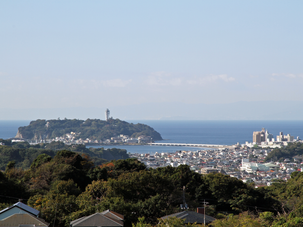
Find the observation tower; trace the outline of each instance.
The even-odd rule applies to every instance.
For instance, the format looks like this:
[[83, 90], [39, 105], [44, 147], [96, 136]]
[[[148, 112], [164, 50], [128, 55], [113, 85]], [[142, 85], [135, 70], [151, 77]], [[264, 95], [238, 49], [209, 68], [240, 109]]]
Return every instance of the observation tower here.
[[105, 115], [106, 120], [107, 122], [110, 117], [110, 110], [108, 109], [106, 109], [105, 114]]

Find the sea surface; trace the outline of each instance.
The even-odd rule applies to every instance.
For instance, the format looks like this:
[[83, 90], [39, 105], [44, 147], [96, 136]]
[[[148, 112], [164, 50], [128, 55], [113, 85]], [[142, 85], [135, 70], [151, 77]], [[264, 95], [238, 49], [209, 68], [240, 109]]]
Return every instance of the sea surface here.
[[[275, 139], [280, 132], [286, 134], [290, 134], [296, 138], [298, 136], [303, 140], [303, 121], [162, 121], [152, 120], [146, 121], [127, 121], [133, 123], [141, 123], [149, 125], [159, 132], [164, 140], [160, 142], [175, 143], [211, 144], [232, 145], [238, 142], [242, 144], [247, 141], [251, 142], [253, 131], [259, 131], [263, 128], [267, 129], [269, 133], [273, 134]], [[104, 146], [104, 148], [112, 148], [114, 147], [126, 150], [131, 153], [150, 153], [152, 154], [156, 152], [174, 152], [178, 150], [196, 150], [202, 148], [190, 147], [176, 147], [154, 146], [143, 146], [139, 145], [135, 146], [128, 145], [114, 146]], [[30, 121], [0, 121], [0, 138], [7, 139], [15, 136], [19, 127], [28, 125]]]

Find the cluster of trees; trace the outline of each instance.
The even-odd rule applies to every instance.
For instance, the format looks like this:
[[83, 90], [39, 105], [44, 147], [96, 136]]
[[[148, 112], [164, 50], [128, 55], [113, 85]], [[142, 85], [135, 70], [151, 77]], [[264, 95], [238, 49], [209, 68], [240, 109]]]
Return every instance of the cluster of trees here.
[[25, 139], [33, 140], [36, 139], [49, 139], [62, 136], [68, 133], [73, 132], [80, 133], [77, 138], [99, 140], [109, 139], [112, 137], [117, 136], [121, 134], [127, 135], [131, 137], [137, 137], [142, 135], [147, 136], [151, 136], [155, 140], [162, 140], [161, 135], [149, 126], [142, 124], [136, 124], [130, 123], [116, 119], [110, 119], [107, 121], [96, 119], [79, 120], [75, 119], [66, 119], [62, 120], [58, 119], [59, 120], [38, 120], [30, 122], [29, 126], [20, 127], [18, 130], [18, 135]]
[[290, 159], [297, 155], [303, 155], [303, 143], [297, 142], [295, 143], [289, 143], [286, 147], [280, 148], [276, 148], [271, 151], [268, 155], [266, 159], [266, 161], [272, 161], [270, 160], [277, 161], [282, 161], [286, 158], [288, 158]]
[[14, 160], [16, 167], [20, 168], [25, 169], [29, 168], [33, 161], [41, 154], [45, 154], [53, 158], [59, 150], [68, 150], [76, 152], [80, 154], [84, 154], [89, 155], [91, 159], [96, 165], [100, 165], [111, 160], [124, 159], [130, 158], [126, 150], [114, 148], [110, 149], [98, 148], [87, 148], [83, 145], [67, 145], [61, 142], [43, 143], [35, 145], [31, 145], [26, 142], [17, 143], [13, 143], [9, 140], [4, 140], [0, 139], [0, 140], [4, 145], [0, 146], [0, 170], [4, 170], [9, 161]]
[[[185, 185], [185, 198], [190, 209], [195, 210], [206, 200], [209, 204], [205, 213], [218, 219], [210, 225], [215, 226], [303, 226], [303, 173], [294, 172], [288, 182], [278, 181], [267, 187], [255, 188], [253, 184], [245, 184], [240, 180], [219, 173], [203, 175], [194, 172], [186, 165], [181, 165], [176, 168], [170, 166], [154, 169], [147, 169], [145, 165], [136, 159], [123, 159], [96, 164], [90, 155], [99, 154], [97, 150], [88, 149], [83, 146], [77, 148], [80, 152], [65, 149], [66, 145], [61, 143], [43, 144], [38, 145], [34, 148], [25, 143], [14, 144], [9, 141], [1, 141], [8, 144], [0, 149], [12, 149], [2, 153], [0, 153], [2, 158], [4, 154], [11, 154], [10, 158], [25, 158], [30, 156], [19, 156], [33, 148], [42, 153], [35, 153], [36, 157], [29, 159], [30, 164], [28, 168], [19, 168], [16, 161], [11, 161], [7, 163], [4, 171], [0, 171], [0, 209], [5, 208], [21, 199], [30, 206], [41, 211], [41, 217], [54, 226], [69, 226], [70, 221], [100, 211], [109, 209], [125, 215], [125, 226], [184, 226], [183, 220], [172, 219], [158, 222], [160, 217], [180, 211], [180, 206], [183, 202], [183, 189]], [[77, 147], [67, 146], [72, 150]]]
[[1, 207], [14, 202], [12, 198], [22, 198], [31, 206], [41, 211], [43, 219], [57, 226], [68, 226], [70, 221], [99, 211], [110, 209], [125, 215], [125, 226], [130, 226], [138, 221], [140, 217], [145, 217], [145, 223], [152, 225], [157, 224], [158, 218], [179, 211], [182, 203], [183, 186], [185, 186], [187, 203], [194, 211], [201, 203], [205, 198], [210, 204], [206, 213], [216, 217], [222, 214], [238, 214], [244, 211], [256, 212], [256, 210], [269, 211], [275, 210], [282, 212], [281, 204], [274, 196], [276, 190], [256, 189], [252, 185], [248, 185], [239, 180], [220, 174], [201, 175], [190, 170], [189, 166], [181, 164], [178, 168], [168, 167], [153, 169], [147, 169], [144, 164], [135, 159], [116, 160], [99, 165], [95, 165], [89, 156], [66, 150], [61, 150], [53, 157], [46, 154], [40, 154], [31, 164], [29, 169], [24, 170], [16, 167], [13, 162], [9, 162], [5, 170], [0, 176], [0, 196]]
[[267, 211], [254, 213], [244, 212], [238, 215], [229, 215], [223, 219], [219, 219], [212, 223], [212, 226], [217, 227], [222, 227], [243, 226], [266, 227], [270, 226], [273, 227], [283, 226], [286, 227], [296, 227], [303, 226], [303, 172], [295, 172], [291, 174], [291, 179], [286, 182], [282, 181], [276, 181], [272, 186], [266, 187], [263, 189], [269, 197], [270, 196], [276, 199], [279, 203], [279, 209], [275, 206], [271, 207], [274, 209]]

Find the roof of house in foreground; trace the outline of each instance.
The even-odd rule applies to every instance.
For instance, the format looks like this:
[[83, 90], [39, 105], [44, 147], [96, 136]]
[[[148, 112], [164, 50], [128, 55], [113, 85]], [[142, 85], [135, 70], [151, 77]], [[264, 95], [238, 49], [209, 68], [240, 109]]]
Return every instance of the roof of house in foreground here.
[[[202, 214], [192, 211], [181, 211], [183, 212], [176, 213], [161, 217], [161, 219], [166, 219], [170, 217], [175, 217], [183, 219], [185, 219], [185, 223], [195, 223], [200, 224], [204, 223], [204, 214]], [[205, 216], [205, 223], [209, 223], [215, 220], [216, 219], [210, 216], [206, 215]]]
[[0, 215], [1, 214], [15, 207], [17, 207], [27, 212], [36, 216], [38, 216], [40, 212], [40, 211], [37, 210], [21, 202], [18, 202], [16, 203], [11, 206], [0, 211]]
[[14, 227], [16, 226], [17, 227], [21, 225], [32, 225], [38, 227], [47, 227], [50, 225], [42, 219], [40, 218], [38, 218], [30, 214], [14, 214], [0, 221], [0, 226], [7, 227], [7, 226]]
[[74, 227], [90, 226], [119, 226], [117, 227], [122, 226], [124, 225], [123, 220], [124, 220], [124, 216], [115, 212], [108, 210], [105, 211], [101, 213], [96, 213], [89, 216], [82, 217], [73, 221], [70, 222], [70, 225]]

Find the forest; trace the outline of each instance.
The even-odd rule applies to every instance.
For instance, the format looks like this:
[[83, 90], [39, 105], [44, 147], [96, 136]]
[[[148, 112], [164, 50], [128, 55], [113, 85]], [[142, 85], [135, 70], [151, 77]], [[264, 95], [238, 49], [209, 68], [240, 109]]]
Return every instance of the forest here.
[[65, 134], [73, 132], [78, 134], [77, 135], [76, 139], [80, 138], [84, 139], [88, 138], [92, 140], [103, 140], [120, 135], [121, 134], [126, 135], [130, 137], [147, 136], [151, 136], [155, 140], [162, 140], [161, 135], [151, 127], [144, 124], [135, 124], [126, 122], [118, 119], [113, 119], [111, 118], [107, 121], [96, 119], [89, 119], [85, 120], [72, 119], [44, 120], [40, 119], [33, 121], [32, 120], [28, 126], [19, 127], [17, 137], [29, 140], [39, 140], [52, 139], [56, 137], [64, 136]]
[[49, 156], [53, 158], [59, 150], [67, 150], [75, 152], [81, 155], [88, 155], [95, 165], [100, 165], [111, 160], [121, 159], [125, 159], [130, 158], [126, 150], [114, 148], [110, 149], [98, 148], [88, 148], [84, 145], [67, 145], [61, 142], [43, 143], [38, 144], [34, 145], [30, 145], [29, 143], [25, 142], [12, 143], [11, 140], [6, 140], [0, 139], [0, 142], [4, 144], [3, 146], [0, 146], [0, 170], [4, 170], [9, 161], [14, 161], [16, 167], [20, 168], [25, 169], [29, 168], [32, 163], [39, 155], [44, 154]]
[[[218, 219], [211, 225], [216, 226], [233, 226], [237, 223], [250, 221], [258, 226], [298, 226], [298, 223], [303, 223], [302, 215], [303, 209], [302, 187], [303, 173], [294, 172], [288, 182], [279, 181], [268, 187], [255, 188], [253, 184], [246, 184], [239, 180], [219, 173], [213, 174], [201, 175], [190, 170], [189, 166], [183, 165], [176, 168], [172, 167], [166, 167], [154, 169], [146, 169], [146, 166], [135, 159], [116, 160], [100, 165], [95, 165], [87, 155], [81, 155], [75, 152], [63, 150], [57, 152], [53, 158], [46, 154], [41, 154], [33, 161], [28, 169], [17, 168], [12, 161], [7, 164], [5, 171], [0, 172], [0, 207], [5, 208], [21, 199], [30, 206], [40, 211], [46, 221], [57, 226], [69, 226], [69, 221], [100, 211], [109, 209], [125, 215], [125, 227], [139, 224], [143, 226], [156, 225], [159, 217], [180, 211], [180, 204], [182, 204], [182, 187], [186, 187], [186, 201], [190, 208], [194, 210], [199, 206], [204, 199], [209, 202], [207, 209], [207, 214]], [[144, 223], [141, 221], [144, 216]]]
[[[195, 211], [197, 207], [201, 207], [204, 200], [208, 202], [206, 209], [206, 214], [217, 219], [209, 225], [216, 227], [221, 226], [303, 226], [303, 172], [293, 172], [290, 179], [286, 182], [281, 180], [276, 181], [270, 186], [255, 188], [253, 183], [247, 184], [236, 178], [218, 173], [202, 175], [193, 171], [186, 164], [175, 167], [168, 166], [154, 169], [147, 169], [145, 165], [136, 159], [127, 158], [96, 163], [90, 155], [94, 155], [97, 151], [82, 147], [82, 152], [70, 150], [73, 148], [60, 143], [44, 144], [36, 145], [37, 153], [26, 153], [34, 148], [26, 143], [9, 144], [10, 141], [1, 140], [8, 145], [2, 145], [1, 149], [12, 149], [1, 153], [1, 157], [7, 157], [2, 154], [13, 153], [5, 167], [0, 173], [0, 209], [3, 209], [21, 200], [25, 203], [41, 212], [41, 217], [51, 224], [50, 226], [67, 227], [72, 220], [109, 209], [124, 215], [125, 219], [125, 226], [141, 227], [146, 226], [184, 226], [181, 220], [172, 220], [168, 223], [159, 222], [160, 217], [181, 211], [180, 206], [183, 202], [183, 189], [185, 185], [185, 198], [190, 210]], [[20, 164], [23, 158], [27, 158], [29, 165]], [[35, 158], [29, 157], [34, 154]], [[14, 149], [19, 149], [17, 153]]]

